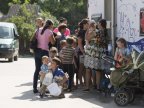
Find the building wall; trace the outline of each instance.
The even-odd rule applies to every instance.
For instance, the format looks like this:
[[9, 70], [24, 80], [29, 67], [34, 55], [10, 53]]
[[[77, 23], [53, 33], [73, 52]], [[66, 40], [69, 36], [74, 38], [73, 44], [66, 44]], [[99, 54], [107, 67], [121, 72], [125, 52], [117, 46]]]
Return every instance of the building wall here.
[[108, 19], [106, 20], [111, 21], [111, 1], [113, 0], [105, 0], [105, 19]]

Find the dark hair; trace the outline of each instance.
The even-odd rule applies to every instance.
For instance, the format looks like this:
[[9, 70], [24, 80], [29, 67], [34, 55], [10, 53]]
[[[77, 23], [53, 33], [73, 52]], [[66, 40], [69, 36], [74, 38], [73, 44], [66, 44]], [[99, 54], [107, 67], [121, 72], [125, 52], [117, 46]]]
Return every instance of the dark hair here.
[[67, 19], [63, 17], [60, 17], [59, 22], [60, 23], [64, 23], [62, 22], [67, 21]]
[[50, 26], [54, 24], [52, 20], [48, 19], [45, 24], [41, 32], [41, 36], [43, 34], [45, 30], [49, 28]]
[[87, 19], [82, 19], [82, 20], [79, 24], [80, 29], [83, 29], [84, 28], [84, 24], [86, 24], [90, 21]]
[[58, 36], [57, 35], [57, 33], [53, 32], [54, 37]]
[[103, 28], [106, 28], [107, 24], [107, 23], [105, 19], [101, 19], [99, 22]]
[[120, 42], [124, 44], [125, 47], [127, 47], [127, 43], [125, 39], [123, 38], [119, 38], [119, 40], [118, 38], [116, 42]]
[[72, 45], [74, 41], [75, 40], [71, 37], [68, 37], [66, 40], [67, 44]]
[[59, 25], [58, 29], [61, 33], [61, 30], [67, 28], [67, 25], [63, 23]]
[[53, 61], [58, 65], [62, 64], [61, 63], [61, 60], [59, 58], [55, 57], [51, 60]]

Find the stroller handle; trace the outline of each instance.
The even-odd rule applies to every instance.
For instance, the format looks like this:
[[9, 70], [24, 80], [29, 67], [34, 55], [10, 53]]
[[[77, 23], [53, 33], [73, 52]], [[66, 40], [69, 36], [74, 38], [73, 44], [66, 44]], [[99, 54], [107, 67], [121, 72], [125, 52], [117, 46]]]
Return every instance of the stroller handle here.
[[118, 61], [114, 60], [114, 58], [110, 56], [104, 55], [103, 54], [102, 59], [114, 65], [117, 63], [120, 65], [122, 64]]

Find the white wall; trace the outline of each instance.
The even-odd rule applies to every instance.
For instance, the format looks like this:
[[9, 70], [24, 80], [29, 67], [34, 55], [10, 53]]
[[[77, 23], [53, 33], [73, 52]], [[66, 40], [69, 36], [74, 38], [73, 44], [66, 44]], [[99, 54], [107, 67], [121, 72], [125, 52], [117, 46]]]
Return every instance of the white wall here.
[[130, 44], [137, 45], [135, 46], [142, 50], [144, 45], [144, 39], [143, 41], [144, 36], [144, 32], [141, 32], [140, 25], [140, 11], [143, 7], [144, 9], [144, 0], [117, 0], [117, 14], [116, 12], [117, 18], [117, 36], [120, 37], [124, 37], [129, 43]]
[[91, 20], [91, 16], [94, 14], [102, 14], [102, 18], [104, 18], [104, 14], [105, 16], [104, 11], [104, 0], [88, 0], [88, 16]]

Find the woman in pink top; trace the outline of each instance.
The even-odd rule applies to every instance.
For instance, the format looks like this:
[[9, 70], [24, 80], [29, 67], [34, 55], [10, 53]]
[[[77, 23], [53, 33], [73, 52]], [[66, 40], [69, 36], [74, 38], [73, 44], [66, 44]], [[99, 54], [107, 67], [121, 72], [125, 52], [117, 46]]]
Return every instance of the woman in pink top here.
[[47, 20], [44, 26], [44, 27], [39, 28], [37, 32], [37, 39], [38, 43], [37, 48], [38, 48], [35, 52], [35, 67], [36, 67], [33, 79], [33, 91], [34, 93], [38, 93], [37, 86], [38, 79], [40, 68], [42, 64], [42, 56], [48, 56], [49, 47], [48, 44], [50, 43], [54, 44], [55, 42], [55, 41], [52, 30], [53, 28], [53, 22], [51, 20]]
[[[59, 25], [63, 24], [63, 23], [67, 25], [67, 19], [62, 17], [61, 19], [60, 17], [59, 24]], [[70, 31], [67, 27], [66, 30], [64, 34], [66, 36], [70, 36]], [[53, 32], [56, 33], [60, 32], [59, 31], [58, 28], [59, 27], [55, 28]]]

